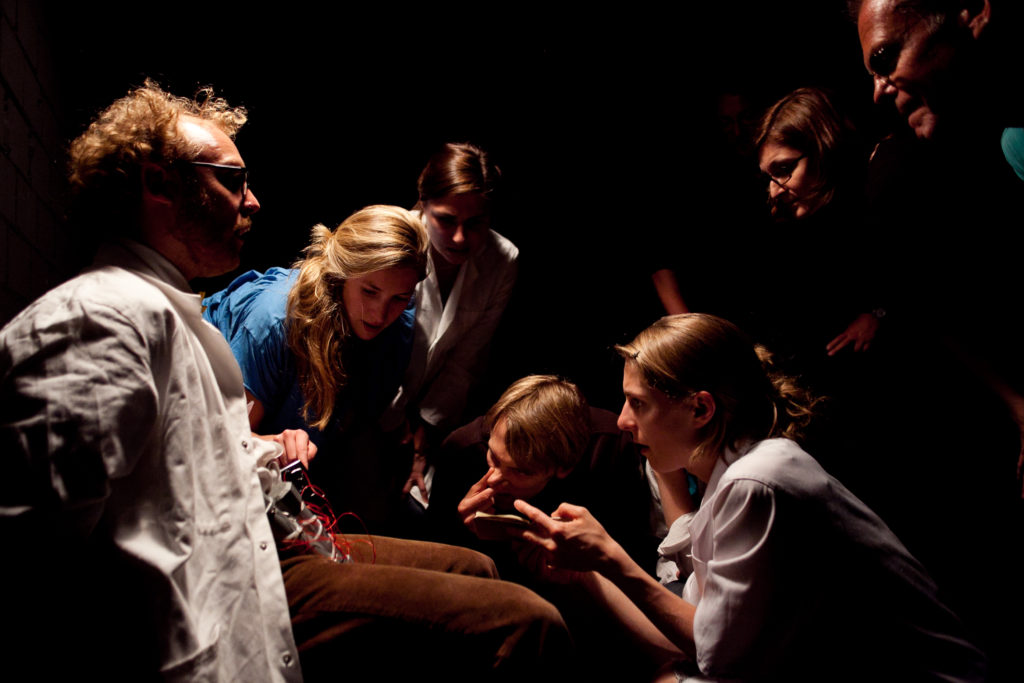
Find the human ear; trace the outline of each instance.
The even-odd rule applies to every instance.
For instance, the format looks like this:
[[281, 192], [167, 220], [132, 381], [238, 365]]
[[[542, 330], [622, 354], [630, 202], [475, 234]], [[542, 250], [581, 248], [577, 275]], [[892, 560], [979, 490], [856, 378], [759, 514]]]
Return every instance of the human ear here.
[[692, 396], [693, 402], [694, 418], [695, 426], [699, 428], [703, 427], [709, 423], [715, 414], [716, 408], [714, 397], [708, 391], [698, 391]]
[[974, 0], [966, 7], [961, 10], [958, 18], [961, 25], [969, 29], [974, 38], [978, 39], [990, 20], [991, 12], [990, 0]]
[[153, 163], [145, 163], [142, 168], [142, 190], [145, 198], [158, 203], [169, 204], [173, 202], [174, 184], [165, 168]]

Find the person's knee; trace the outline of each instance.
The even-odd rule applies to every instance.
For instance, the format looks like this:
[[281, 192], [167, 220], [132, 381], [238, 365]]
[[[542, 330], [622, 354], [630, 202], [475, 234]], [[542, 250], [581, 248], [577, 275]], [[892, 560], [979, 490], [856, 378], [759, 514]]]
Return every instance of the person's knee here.
[[[573, 642], [563, 618], [555, 606], [535, 593], [521, 586], [515, 585], [506, 594], [505, 616], [508, 620], [509, 630], [496, 659], [495, 671], [509, 674], [508, 680], [518, 680], [518, 675], [528, 673], [536, 680], [561, 680], [560, 673], [568, 671], [574, 652]], [[500, 676], [497, 680], [506, 680]]]
[[499, 579], [499, 574], [493, 560], [487, 555], [470, 549], [454, 546], [441, 546], [450, 553], [450, 567], [448, 571], [459, 574], [484, 578]]
[[568, 629], [560, 612], [553, 604], [536, 593], [518, 584], [506, 584], [503, 609], [510, 620], [514, 622], [517, 628], [523, 631], [531, 631], [541, 636], [544, 641], [550, 638], [558, 640], [567, 639]]

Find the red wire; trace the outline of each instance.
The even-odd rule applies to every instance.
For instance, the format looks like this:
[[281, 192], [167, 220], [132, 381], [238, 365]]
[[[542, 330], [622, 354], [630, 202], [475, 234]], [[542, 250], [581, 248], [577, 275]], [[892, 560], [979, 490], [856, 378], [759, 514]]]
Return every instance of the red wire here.
[[[303, 497], [307, 489], [323, 502], [322, 506], [312, 503], [306, 503], [306, 506], [320, 522], [324, 532], [330, 535], [334, 546], [343, 557], [351, 558], [352, 543], [342, 533], [336, 529], [344, 517], [351, 517], [357, 520], [362, 527], [366, 539], [356, 539], [356, 542], [368, 545], [371, 551], [371, 564], [375, 564], [376, 554], [373, 538], [362, 519], [354, 512], [346, 512], [339, 516], [335, 515], [323, 491], [310, 482], [300, 493], [300, 497]], [[294, 540], [285, 542], [285, 546], [290, 549], [298, 547], [308, 550], [311, 546], [309, 542], [304, 540]], [[311, 519], [303, 524], [312, 524]]]

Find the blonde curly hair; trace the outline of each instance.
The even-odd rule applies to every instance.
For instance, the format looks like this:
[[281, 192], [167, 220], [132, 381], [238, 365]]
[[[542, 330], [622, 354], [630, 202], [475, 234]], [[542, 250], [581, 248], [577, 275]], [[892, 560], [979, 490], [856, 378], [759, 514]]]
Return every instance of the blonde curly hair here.
[[175, 96], [162, 90], [154, 81], [147, 79], [142, 87], [136, 88], [103, 110], [82, 134], [71, 143], [69, 151], [69, 178], [73, 200], [72, 214], [78, 222], [118, 234], [125, 234], [133, 231], [141, 197], [142, 166], [147, 163], [166, 164], [180, 160], [197, 158], [202, 149], [182, 135], [178, 122], [182, 116], [190, 116], [211, 122], [232, 139], [247, 120], [245, 108], [231, 106], [222, 98], [215, 97], [211, 87], [204, 87], [191, 99]]

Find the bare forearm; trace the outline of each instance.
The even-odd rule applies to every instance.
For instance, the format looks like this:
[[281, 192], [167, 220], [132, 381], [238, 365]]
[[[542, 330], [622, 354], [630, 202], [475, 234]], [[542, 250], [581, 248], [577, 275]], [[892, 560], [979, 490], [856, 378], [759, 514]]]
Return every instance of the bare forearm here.
[[655, 660], [661, 663], [679, 658], [690, 653], [679, 647], [656, 626], [652, 622], [638, 606], [607, 578], [595, 572], [585, 574], [582, 584], [588, 592], [589, 598], [613, 615], [626, 631], [634, 637], [642, 648]]
[[663, 587], [644, 571], [584, 508], [566, 503], [561, 504], [552, 517], [522, 500], [516, 500], [515, 508], [534, 523], [534, 528], [524, 531], [522, 538], [546, 550], [548, 564], [564, 570], [583, 572], [588, 590], [605, 605], [627, 626], [650, 623], [651, 628], [662, 635], [663, 639], [654, 636], [651, 630], [645, 631], [643, 639], [657, 649], [664, 647], [665, 641], [687, 654], [693, 653], [693, 617], [695, 608]]
[[694, 654], [693, 624], [696, 607], [672, 593], [654, 579], [619, 548], [610, 560], [600, 569], [600, 576], [591, 579], [591, 593], [601, 600], [626, 624], [632, 626], [640, 618], [660, 633], [661, 639], [645, 633], [643, 639], [658, 647], [663, 647], [666, 642], [674, 650], [683, 652], [692, 658]]
[[669, 315], [688, 313], [689, 310], [681, 294], [676, 277], [671, 269], [661, 269], [651, 275], [652, 282], [663, 306]]

